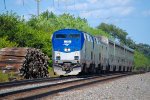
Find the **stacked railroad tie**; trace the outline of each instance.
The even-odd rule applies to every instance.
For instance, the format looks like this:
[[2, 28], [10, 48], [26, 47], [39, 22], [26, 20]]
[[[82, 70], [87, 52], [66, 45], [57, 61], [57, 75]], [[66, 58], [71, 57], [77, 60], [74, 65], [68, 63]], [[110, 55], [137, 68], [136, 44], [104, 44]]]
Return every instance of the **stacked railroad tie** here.
[[19, 74], [24, 78], [27, 79], [37, 78], [41, 78], [48, 77], [48, 58], [49, 60], [48, 56], [47, 56], [38, 49], [32, 48], [4, 48], [0, 50], [0, 67], [2, 70], [6, 70], [10, 69], [20, 73]]

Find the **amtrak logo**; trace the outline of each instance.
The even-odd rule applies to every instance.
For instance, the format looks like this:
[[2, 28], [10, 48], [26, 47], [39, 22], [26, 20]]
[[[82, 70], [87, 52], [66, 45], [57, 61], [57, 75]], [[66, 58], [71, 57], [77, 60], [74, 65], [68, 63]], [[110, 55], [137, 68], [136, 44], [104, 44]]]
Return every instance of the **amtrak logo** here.
[[64, 40], [64, 44], [63, 45], [67, 46], [71, 44], [72, 41], [70, 40]]

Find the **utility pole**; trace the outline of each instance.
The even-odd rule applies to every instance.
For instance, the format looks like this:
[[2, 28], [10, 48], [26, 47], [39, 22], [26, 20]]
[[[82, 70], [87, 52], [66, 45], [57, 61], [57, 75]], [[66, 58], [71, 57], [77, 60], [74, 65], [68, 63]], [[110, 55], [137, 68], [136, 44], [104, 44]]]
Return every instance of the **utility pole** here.
[[36, 0], [37, 4], [37, 16], [39, 16], [40, 11], [39, 4], [41, 0]]
[[7, 9], [6, 6], [6, 1], [4, 0], [5, 11]]

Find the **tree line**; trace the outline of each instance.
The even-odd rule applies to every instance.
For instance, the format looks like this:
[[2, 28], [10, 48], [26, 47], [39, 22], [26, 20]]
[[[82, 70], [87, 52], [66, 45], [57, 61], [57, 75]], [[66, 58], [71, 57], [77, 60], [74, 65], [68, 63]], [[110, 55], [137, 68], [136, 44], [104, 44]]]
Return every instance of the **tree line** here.
[[[26, 20], [22, 17], [17, 15], [17, 14], [12, 12], [8, 12], [1, 14], [0, 15], [0, 48], [9, 47], [32, 47], [40, 49], [51, 58], [52, 56], [52, 46], [50, 37], [54, 31], [65, 28], [72, 28], [77, 29], [88, 32], [94, 35], [102, 35], [108, 37], [108, 38], [117, 39], [121, 42], [120, 43], [124, 44], [135, 50], [134, 58], [135, 62], [136, 69], [138, 69], [150, 67], [150, 46], [147, 44], [142, 44], [144, 43], [137, 44], [129, 37], [127, 37], [128, 33], [124, 30], [112, 24], [110, 24], [102, 23], [95, 28], [91, 27], [88, 23], [86, 19], [83, 19], [79, 17], [74, 17], [73, 15], [67, 14], [65, 13], [61, 15], [57, 15], [52, 12], [46, 11], [37, 16], [33, 15], [32, 15], [30, 19]], [[50, 59], [50, 67], [52, 63]]]

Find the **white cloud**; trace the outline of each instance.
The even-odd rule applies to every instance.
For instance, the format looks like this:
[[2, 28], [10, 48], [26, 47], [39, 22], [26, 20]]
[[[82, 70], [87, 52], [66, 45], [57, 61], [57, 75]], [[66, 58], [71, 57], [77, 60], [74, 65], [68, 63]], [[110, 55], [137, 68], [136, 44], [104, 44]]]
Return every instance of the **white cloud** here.
[[110, 11], [114, 14], [118, 15], [123, 16], [129, 15], [134, 9], [135, 8], [130, 6], [126, 6], [124, 7], [115, 7], [110, 9]]
[[50, 12], [55, 12], [57, 10], [53, 7], [49, 7], [48, 10]]
[[67, 7], [69, 10], [86, 10], [88, 8], [88, 4], [86, 3], [78, 3], [80, 4], [71, 5]]
[[[84, 0], [84, 3], [83, 0], [75, 0], [75, 2], [74, 4], [74, 0], [54, 0], [57, 2], [59, 1], [61, 5], [60, 7], [59, 5], [59, 8], [54, 7], [48, 8], [48, 10], [54, 12], [58, 14], [65, 12], [70, 12], [74, 14], [74, 13], [78, 15], [83, 18], [88, 18], [86, 19], [90, 18], [91, 20], [91, 18], [96, 20], [97, 18], [99, 19], [103, 18], [101, 19], [106, 19], [111, 16], [112, 17], [122, 17], [130, 15], [134, 10], [134, 8], [132, 4], [133, 2], [133, 0]], [[65, 6], [65, 3], [67, 3], [67, 6]], [[64, 3], [62, 6], [62, 2]]]
[[129, 5], [134, 1], [132, 0], [87, 0], [87, 1], [89, 5], [89, 7], [103, 8], [111, 7], [120, 6], [124, 6]]
[[49, 7], [47, 8], [49, 12], [54, 12], [56, 14], [60, 14], [61, 12], [57, 9], [53, 7]]
[[66, 3], [67, 2], [68, 3], [75, 2], [72, 0], [54, 0], [54, 1]]
[[98, 0], [87, 0], [88, 2], [93, 4], [94, 3], [98, 2]]
[[143, 13], [142, 14], [147, 17], [149, 17], [150, 15], [150, 9], [148, 10], [143, 11]]
[[126, 16], [130, 14], [134, 11], [134, 7], [132, 5], [132, 1], [134, 0], [130, 1], [132, 0], [86, 0], [88, 1], [84, 4], [80, 4], [79, 8], [78, 6], [78, 11], [80, 12], [80, 16], [86, 18], [106, 18], [110, 16], [114, 16], [121, 17]]
[[114, 7], [107, 9], [101, 9], [93, 10], [85, 12], [81, 12], [80, 15], [82, 17], [87, 18], [91, 17], [94, 18], [98, 18], [103, 17], [104, 18], [105, 17], [106, 18], [110, 16], [126, 16], [130, 14], [134, 9], [135, 8], [128, 6], [130, 7]]
[[22, 5], [23, 3], [23, 1], [21, 0], [16, 0], [16, 4], [18, 5]]
[[131, 0], [104, 0], [104, 2], [103, 3], [108, 6], [121, 6], [130, 4]]
[[24, 4], [29, 2], [29, 0], [17, 0], [14, 2], [18, 5], [24, 5]]

